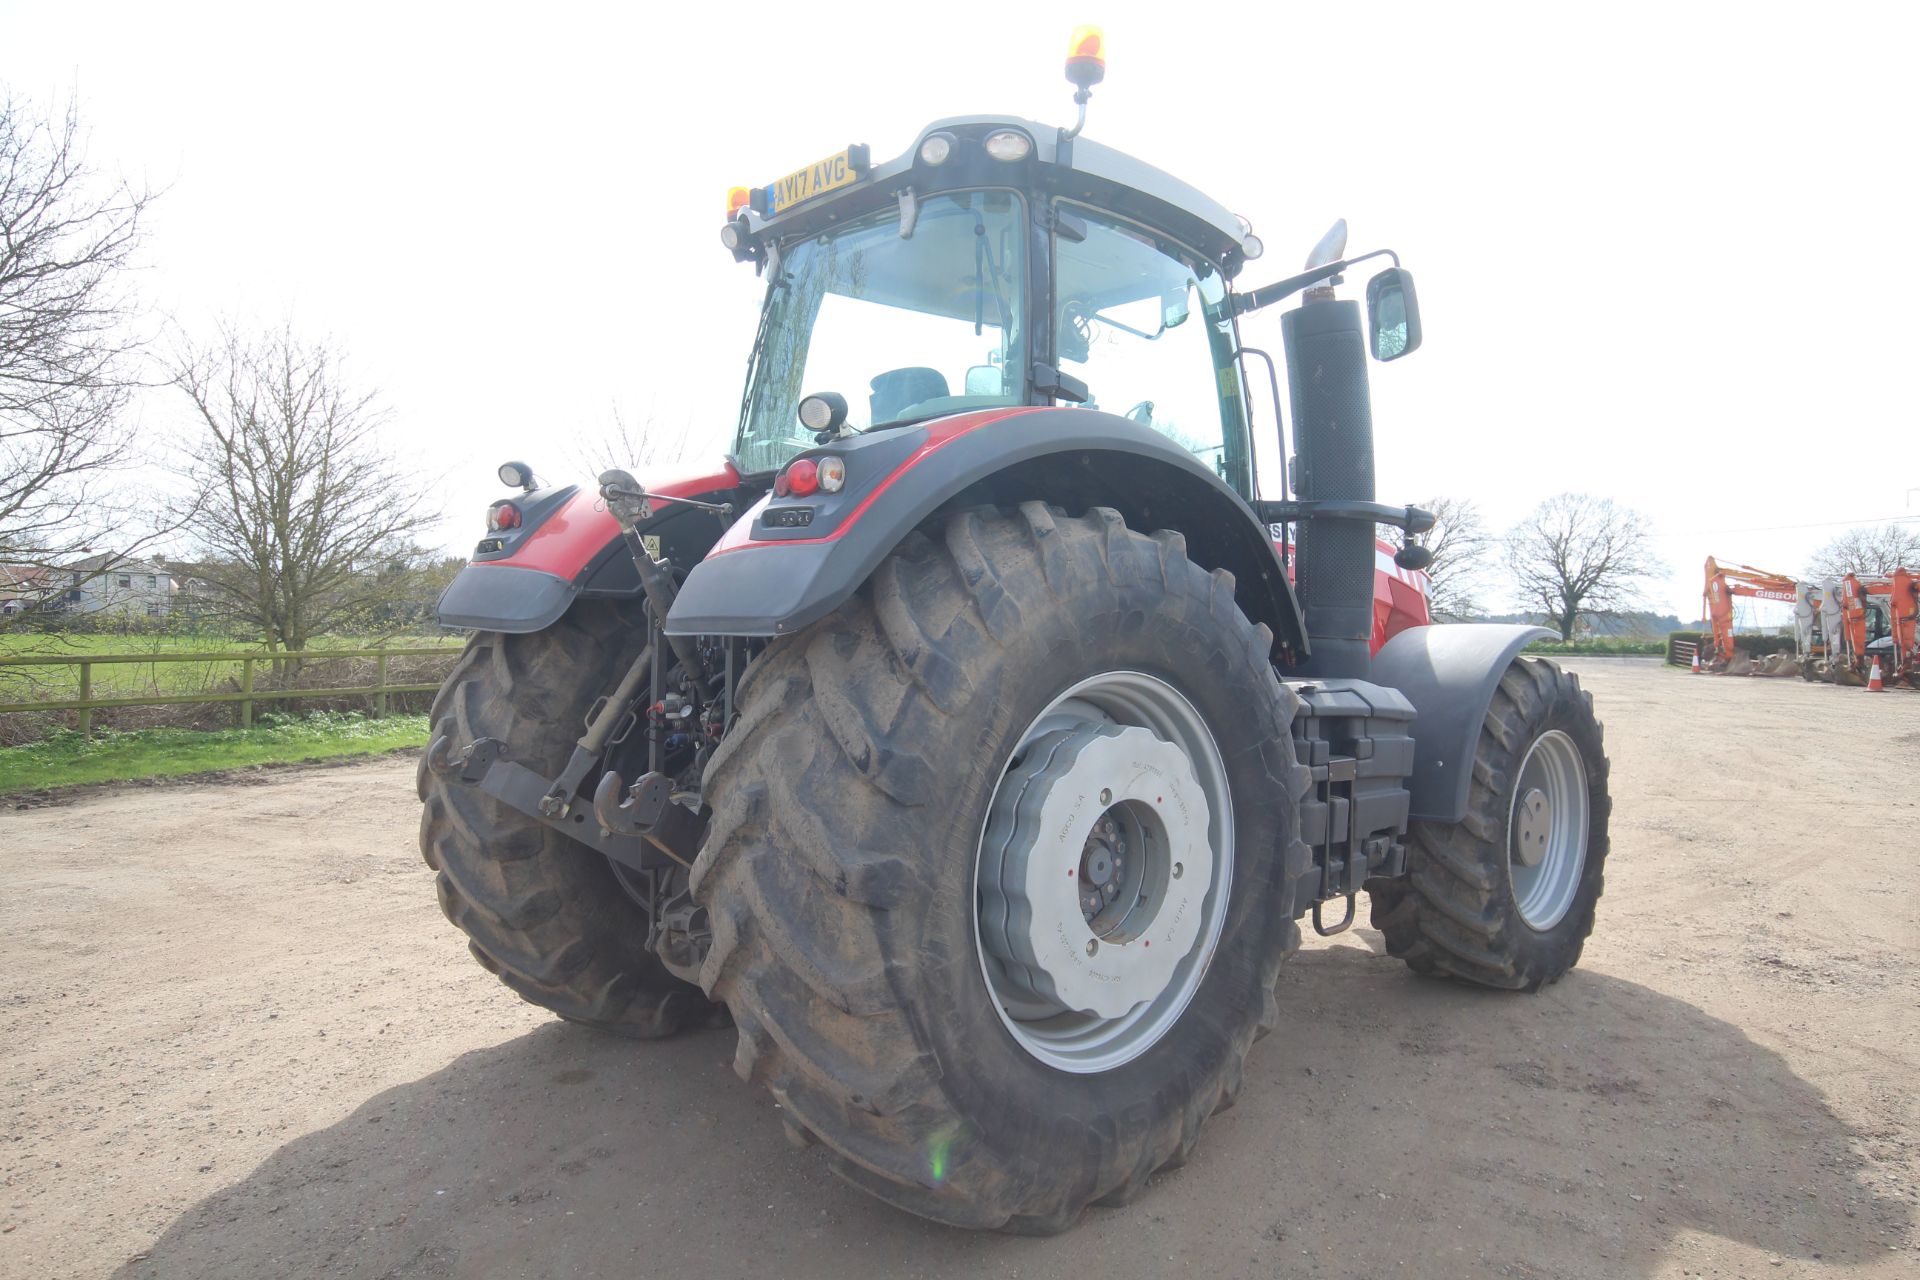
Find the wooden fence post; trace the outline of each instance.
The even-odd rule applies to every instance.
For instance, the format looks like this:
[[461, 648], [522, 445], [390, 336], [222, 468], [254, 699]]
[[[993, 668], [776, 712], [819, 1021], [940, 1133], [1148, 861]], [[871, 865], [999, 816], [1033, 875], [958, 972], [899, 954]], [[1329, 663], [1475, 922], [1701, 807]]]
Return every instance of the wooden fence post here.
[[[83, 661], [79, 663], [79, 696], [82, 703], [88, 703], [91, 699], [91, 663]], [[92, 707], [83, 705], [79, 711], [79, 727], [84, 739], [90, 737], [92, 722]]]
[[[253, 689], [254, 661], [251, 657], [242, 660], [242, 670], [241, 693], [250, 695]], [[249, 699], [244, 699], [239, 703], [241, 727], [250, 730], [253, 720], [253, 702]]]
[[378, 691], [375, 700], [375, 718], [383, 718], [388, 712], [388, 696], [385, 690], [387, 684], [388, 664], [388, 654], [383, 651], [376, 657], [376, 677], [375, 686]]

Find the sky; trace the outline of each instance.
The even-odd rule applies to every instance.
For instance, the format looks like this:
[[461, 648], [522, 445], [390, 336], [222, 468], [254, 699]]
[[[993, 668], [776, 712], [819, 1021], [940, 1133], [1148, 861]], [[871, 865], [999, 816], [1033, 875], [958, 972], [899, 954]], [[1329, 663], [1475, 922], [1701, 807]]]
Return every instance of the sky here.
[[[1915, 163], [1920, 82], [1910, 68], [1920, 11], [1903, 5], [1641, 4], [1270, 5], [1205, 10], [1129, 4], [758, 6], [0, 3], [0, 82], [31, 103], [77, 100], [94, 167], [161, 187], [136, 287], [145, 305], [191, 334], [283, 321], [346, 348], [352, 378], [382, 394], [397, 455], [437, 475], [449, 551], [478, 538], [499, 461], [524, 457], [549, 479], [587, 478], [580, 454], [620, 413], [717, 457], [730, 440], [761, 284], [717, 243], [728, 187], [760, 184], [856, 141], [895, 156], [934, 118], [987, 111], [1071, 124], [1073, 105], [1060, 65], [1074, 23], [1102, 23], [1109, 75], [1093, 96], [1087, 134], [1176, 173], [1251, 220], [1269, 251], [1239, 279], [1243, 288], [1292, 272], [1335, 217], [1349, 220], [1351, 250], [1392, 247], [1419, 281], [1424, 347], [1373, 374], [1380, 499], [1471, 498], [1498, 530], [1565, 489], [1606, 495], [1647, 515], [1668, 573], [1647, 592], [1652, 607], [1695, 619], [1706, 555], [1790, 573], [1847, 526], [1920, 516], [1920, 433], [1913, 393]], [[157, 439], [185, 426], [179, 401], [156, 392], [141, 403], [142, 427]], [[1279, 348], [1276, 314], [1249, 317], [1243, 341]]]

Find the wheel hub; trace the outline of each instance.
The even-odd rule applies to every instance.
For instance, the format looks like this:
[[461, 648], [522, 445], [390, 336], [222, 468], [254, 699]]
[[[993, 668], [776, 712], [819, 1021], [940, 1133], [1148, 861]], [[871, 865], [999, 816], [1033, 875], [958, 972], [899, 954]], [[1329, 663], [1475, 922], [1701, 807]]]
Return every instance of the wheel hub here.
[[1528, 790], [1521, 796], [1516, 810], [1513, 855], [1516, 861], [1527, 867], [1538, 866], [1544, 859], [1552, 826], [1551, 804], [1545, 790], [1536, 787]]
[[1521, 762], [1509, 812], [1508, 869], [1513, 900], [1524, 923], [1537, 930], [1551, 929], [1564, 918], [1578, 896], [1587, 850], [1589, 815], [1588, 776], [1580, 748], [1566, 732], [1556, 729], [1544, 732], [1532, 743]]
[[1213, 869], [1208, 844], [1210, 805], [1184, 751], [1144, 727], [1084, 723], [1037, 736], [1003, 781], [989, 816], [980, 869], [981, 939], [1019, 994], [1033, 1002], [1030, 1017], [1073, 1011], [1114, 1019], [1161, 994], [1199, 939]]

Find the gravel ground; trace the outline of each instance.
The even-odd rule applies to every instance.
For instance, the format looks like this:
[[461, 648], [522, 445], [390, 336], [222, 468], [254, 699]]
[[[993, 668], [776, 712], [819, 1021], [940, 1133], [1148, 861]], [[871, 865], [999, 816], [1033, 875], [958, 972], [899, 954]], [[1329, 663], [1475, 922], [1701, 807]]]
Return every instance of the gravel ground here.
[[1538, 997], [1515, 997], [1413, 978], [1365, 927], [1308, 947], [1283, 974], [1292, 1025], [1255, 1047], [1240, 1105], [1214, 1120], [1195, 1160], [1124, 1210], [1096, 1210], [1076, 1232], [1048, 1241], [959, 1233], [897, 1214], [830, 1178], [818, 1151], [787, 1147], [772, 1099], [733, 1077], [730, 1030], [639, 1046], [563, 1024], [520, 1002], [476, 966], [438, 911], [415, 844], [410, 762], [396, 759], [164, 789], [106, 789], [0, 819], [0, 1276], [70, 1276], [1128, 1276], [1901, 1277], [1920, 1275], [1920, 900], [1913, 866], [1920, 830], [1920, 694], [1688, 676], [1636, 660], [1576, 660], [1610, 728], [1616, 840], [1598, 926], [1580, 969]]

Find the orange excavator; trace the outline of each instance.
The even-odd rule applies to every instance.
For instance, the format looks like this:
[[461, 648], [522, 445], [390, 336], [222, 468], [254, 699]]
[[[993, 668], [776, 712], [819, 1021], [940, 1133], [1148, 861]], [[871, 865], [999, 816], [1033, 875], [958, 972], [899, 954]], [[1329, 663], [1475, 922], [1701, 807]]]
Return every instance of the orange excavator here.
[[1898, 568], [1889, 577], [1889, 612], [1897, 675], [1916, 687], [1920, 687], [1920, 571]]
[[1849, 684], [1866, 684], [1874, 661], [1880, 662], [1884, 682], [1901, 680], [1920, 687], [1920, 572], [1902, 567], [1885, 576], [1860, 577], [1850, 572], [1828, 587], [1839, 603], [1838, 641], [1827, 662], [1836, 679]]
[[1781, 671], [1747, 662], [1735, 649], [1734, 600], [1742, 597], [1774, 600], [1795, 605], [1798, 668], [1805, 678], [1858, 686], [1868, 684], [1873, 663], [1879, 661], [1884, 682], [1902, 681], [1920, 688], [1920, 570], [1897, 568], [1885, 576], [1846, 575], [1819, 582], [1797, 582], [1788, 576], [1738, 564], [1721, 564], [1710, 556], [1705, 563], [1704, 610], [1711, 623], [1712, 639], [1701, 660], [1708, 670], [1738, 674], [1784, 674], [1784, 660], [1778, 660]]
[[1705, 562], [1704, 611], [1710, 620], [1712, 635], [1709, 651], [1703, 657], [1710, 670], [1727, 671], [1739, 656], [1736, 651], [1734, 625], [1734, 598], [1739, 597], [1759, 598], [1793, 604], [1799, 600], [1798, 584], [1791, 577], [1739, 564], [1720, 564], [1710, 555]]

